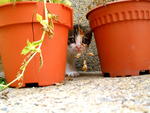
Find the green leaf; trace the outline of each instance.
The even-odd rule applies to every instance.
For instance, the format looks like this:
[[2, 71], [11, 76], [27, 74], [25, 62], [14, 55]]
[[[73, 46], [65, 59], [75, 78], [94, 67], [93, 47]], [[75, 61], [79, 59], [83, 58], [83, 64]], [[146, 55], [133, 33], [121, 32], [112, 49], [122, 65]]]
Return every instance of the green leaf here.
[[23, 70], [21, 71], [25, 70], [25, 65], [22, 65], [20, 68], [20, 70]]
[[29, 51], [30, 53], [33, 48], [32, 44], [28, 39], [27, 41], [27, 46], [25, 46], [21, 53], [21, 54], [25, 55], [29, 53]]
[[7, 4], [5, 3], [10, 3], [10, 0], [0, 0], [0, 5]]
[[6, 82], [4, 78], [0, 78], [0, 91], [4, 88], [3, 85], [6, 85]]
[[43, 41], [44, 40], [40, 40], [32, 42], [33, 45], [35, 46], [39, 46]]
[[69, 6], [69, 7], [73, 4], [68, 0], [63, 0], [63, 4]]
[[42, 52], [38, 52], [40, 53], [40, 70], [42, 68], [43, 64], [43, 59]]
[[28, 54], [30, 51], [29, 49], [25, 47], [22, 51], [21, 54], [24, 55]]
[[48, 29], [54, 30], [54, 26], [53, 22], [50, 22], [48, 27], [50, 28]]
[[14, 4], [19, 1], [25, 1], [23, 0], [11, 0], [9, 1], [14, 3]]
[[25, 46], [21, 53], [21, 54], [25, 55], [29, 53], [30, 52], [40, 52], [41, 50], [37, 48], [36, 47], [40, 45], [43, 41], [44, 40], [40, 40], [32, 42], [31, 43], [28, 39], [27, 42], [27, 46]]
[[27, 42], [27, 46], [32, 46], [32, 44], [28, 39]]
[[48, 18], [51, 19], [58, 20], [58, 16], [57, 15], [48, 13]]
[[0, 78], [0, 84], [4, 84], [5, 83], [5, 79], [4, 78]]
[[54, 3], [63, 4], [69, 6], [73, 5], [72, 4], [69, 0], [50, 0], [50, 3]]
[[52, 3], [60, 3], [61, 0], [51, 0]]
[[40, 22], [43, 26], [44, 27], [46, 28], [48, 25], [48, 21], [47, 20], [43, 20]]
[[51, 18], [54, 16], [52, 14], [48, 13], [48, 18], [52, 19]]
[[43, 17], [39, 14], [37, 12], [36, 16], [36, 20], [39, 22], [41, 22], [43, 19]]
[[10, 2], [16, 2], [16, 0], [10, 0]]

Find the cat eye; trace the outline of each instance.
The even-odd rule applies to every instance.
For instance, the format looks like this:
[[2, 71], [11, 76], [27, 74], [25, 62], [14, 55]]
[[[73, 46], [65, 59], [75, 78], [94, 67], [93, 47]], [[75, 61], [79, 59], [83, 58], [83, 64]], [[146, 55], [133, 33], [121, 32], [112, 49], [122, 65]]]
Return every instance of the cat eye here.
[[74, 38], [70, 38], [68, 39], [69, 43], [75, 43], [75, 39]]
[[91, 32], [87, 32], [83, 38], [82, 43], [89, 45], [91, 43], [92, 37], [92, 32], [90, 31]]
[[82, 41], [82, 43], [87, 44], [88, 44], [88, 39], [87, 38], [83, 38]]

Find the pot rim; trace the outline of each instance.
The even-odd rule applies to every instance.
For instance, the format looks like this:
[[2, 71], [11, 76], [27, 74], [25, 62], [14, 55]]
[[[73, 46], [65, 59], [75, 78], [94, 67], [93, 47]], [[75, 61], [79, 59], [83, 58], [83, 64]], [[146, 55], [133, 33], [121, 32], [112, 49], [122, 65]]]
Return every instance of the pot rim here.
[[88, 18], [91, 13], [99, 8], [102, 8], [110, 5], [119, 3], [132, 2], [150, 2], [150, 1], [146, 0], [118, 0], [120, 1], [115, 1], [109, 2], [105, 5], [99, 5], [89, 11], [88, 12], [86, 15], [86, 19], [88, 19]]

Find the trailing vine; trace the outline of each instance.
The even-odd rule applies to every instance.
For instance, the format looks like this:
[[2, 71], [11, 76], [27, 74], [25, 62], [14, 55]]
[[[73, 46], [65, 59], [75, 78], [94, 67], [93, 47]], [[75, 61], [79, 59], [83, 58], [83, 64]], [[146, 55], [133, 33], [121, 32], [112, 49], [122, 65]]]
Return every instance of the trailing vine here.
[[[20, 86], [21, 88], [23, 84], [23, 80], [24, 74], [28, 65], [33, 58], [34, 58], [36, 54], [39, 54], [40, 56], [40, 67], [42, 67], [43, 63], [43, 59], [41, 47], [43, 44], [43, 43], [45, 36], [46, 32], [51, 40], [52, 36], [53, 38], [54, 32], [54, 19], [56, 22], [58, 18], [57, 15], [49, 13], [46, 6], [47, 0], [44, 0], [43, 0], [44, 4], [44, 9], [45, 15], [44, 19], [40, 14], [36, 14], [36, 20], [42, 25], [43, 31], [42, 35], [40, 39], [41, 40], [31, 42], [28, 40], [27, 39], [27, 44], [23, 49], [21, 53], [22, 55], [26, 55], [19, 70], [15, 79], [9, 83], [5, 85], [6, 84], [0, 84], [0, 91], [1, 91], [7, 88], [12, 84], [17, 81], [19, 81], [18, 84], [18, 89]], [[50, 3], [59, 3], [71, 6], [71, 2], [68, 0], [48, 0]], [[9, 0], [15, 3], [17, 1], [25, 1], [23, 0]], [[40, 0], [33, 0], [36, 1], [42, 1]]]

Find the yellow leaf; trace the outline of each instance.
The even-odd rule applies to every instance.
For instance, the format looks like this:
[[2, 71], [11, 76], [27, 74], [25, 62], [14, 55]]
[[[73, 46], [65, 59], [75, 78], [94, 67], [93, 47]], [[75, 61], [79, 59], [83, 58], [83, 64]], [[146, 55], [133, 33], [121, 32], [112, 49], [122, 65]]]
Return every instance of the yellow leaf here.
[[83, 71], [87, 71], [88, 67], [87, 69], [87, 65], [86, 60], [84, 60], [82, 69]]
[[82, 53], [78, 53], [75, 57], [76, 58], [80, 58], [81, 54]]
[[87, 54], [90, 56], [94, 56], [95, 55], [91, 52]]
[[87, 71], [87, 65], [83, 65], [82, 69], [83, 71]]
[[48, 16], [50, 19], [54, 16], [53, 15], [49, 13]]
[[68, 6], [71, 6], [73, 4], [68, 0], [63, 0], [63, 3]]
[[37, 13], [36, 16], [36, 20], [39, 22], [41, 22], [43, 19], [41, 15]]
[[49, 26], [48, 25], [48, 21], [46, 20], [42, 20], [40, 23], [45, 27]]

